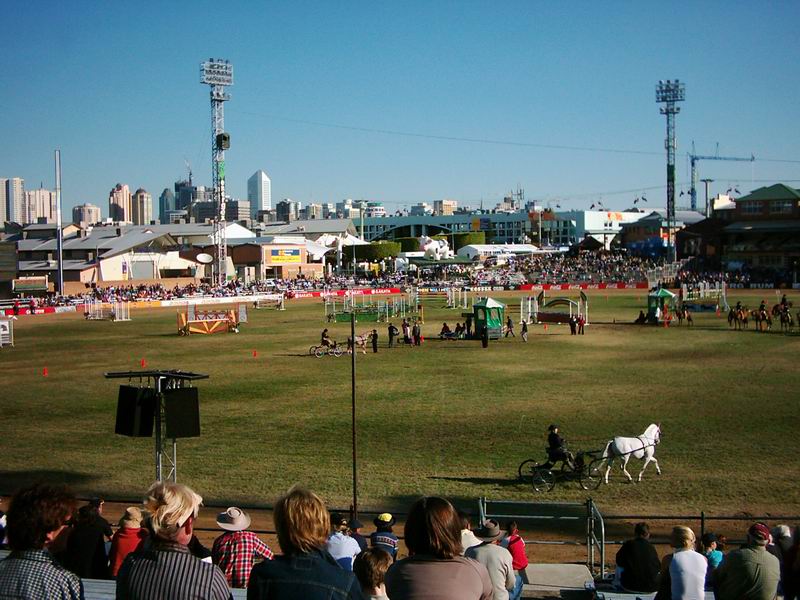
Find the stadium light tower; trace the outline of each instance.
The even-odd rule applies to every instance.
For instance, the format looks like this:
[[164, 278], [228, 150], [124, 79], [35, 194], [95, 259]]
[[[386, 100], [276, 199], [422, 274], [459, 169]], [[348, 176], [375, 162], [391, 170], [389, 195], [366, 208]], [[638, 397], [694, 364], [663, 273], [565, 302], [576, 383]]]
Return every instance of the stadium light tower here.
[[656, 102], [665, 105], [660, 108], [660, 113], [666, 115], [666, 134], [665, 146], [667, 153], [667, 215], [668, 237], [668, 261], [675, 261], [676, 257], [673, 230], [675, 226], [675, 155], [677, 146], [675, 132], [675, 117], [680, 111], [680, 107], [676, 106], [676, 102], [685, 101], [685, 85], [676, 79], [674, 81], [668, 80], [660, 80], [656, 86]]
[[218, 59], [210, 59], [201, 64], [201, 83], [211, 86], [210, 93], [212, 125], [212, 170], [213, 192], [216, 205], [216, 214], [214, 219], [213, 238], [216, 248], [215, 258], [216, 268], [215, 278], [217, 285], [223, 286], [226, 281], [227, 247], [225, 232], [225, 150], [230, 149], [230, 137], [224, 128], [224, 102], [230, 100], [230, 96], [226, 91], [225, 87], [233, 85], [233, 67], [228, 60]]

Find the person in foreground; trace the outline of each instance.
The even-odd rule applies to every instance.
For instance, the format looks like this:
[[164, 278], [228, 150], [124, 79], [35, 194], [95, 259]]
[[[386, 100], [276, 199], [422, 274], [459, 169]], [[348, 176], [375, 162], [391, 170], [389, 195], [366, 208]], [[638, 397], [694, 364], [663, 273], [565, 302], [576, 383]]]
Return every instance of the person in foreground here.
[[677, 526], [672, 529], [671, 542], [674, 553], [665, 556], [662, 562], [657, 600], [702, 600], [705, 596], [704, 587], [707, 568], [707, 561], [705, 557], [695, 550], [696, 537], [690, 528], [682, 526]]
[[324, 550], [330, 527], [329, 514], [322, 500], [314, 493], [301, 488], [291, 488], [287, 494], [279, 499], [274, 507], [273, 516], [279, 544], [283, 554], [254, 566], [251, 572], [247, 593], [248, 600], [292, 600], [301, 598], [305, 600], [364, 600], [360, 585], [354, 574], [345, 570]]
[[493, 585], [493, 600], [509, 600], [509, 590], [514, 590], [516, 582], [512, 556], [508, 550], [500, 545], [503, 533], [498, 522], [493, 519], [488, 519], [474, 534], [483, 541], [480, 545], [471, 547], [465, 551], [465, 556], [476, 560], [486, 567]]
[[769, 528], [762, 523], [755, 523], [749, 528], [747, 536], [748, 544], [742, 548], [729, 553], [714, 574], [715, 597], [719, 600], [772, 600], [776, 597], [780, 573], [779, 560], [766, 549], [770, 536]]
[[145, 506], [150, 514], [148, 521], [151, 542], [141, 549], [128, 555], [118, 573], [116, 593], [119, 600], [169, 600], [179, 598], [188, 599], [221, 600], [232, 598], [225, 576], [219, 568], [192, 556], [187, 546], [192, 539], [194, 523], [197, 517], [202, 498], [187, 486], [169, 482], [157, 482], [148, 490]]
[[411, 507], [405, 526], [405, 540], [410, 556], [392, 565], [386, 575], [386, 590], [390, 600], [427, 600], [433, 598], [440, 600], [488, 600], [492, 598], [493, 587], [486, 567], [474, 560], [461, 556], [461, 521], [454, 507], [446, 499], [435, 497], [423, 497]]
[[391, 555], [386, 551], [380, 548], [370, 548], [360, 553], [354, 561], [353, 570], [360, 584], [365, 595], [371, 600], [387, 600], [385, 585], [385, 575], [393, 560]]
[[617, 567], [621, 570], [621, 585], [624, 590], [633, 593], [649, 593], [657, 591], [660, 562], [656, 550], [649, 540], [650, 536], [650, 530], [647, 523], [641, 522], [636, 524], [634, 529], [635, 537], [625, 542], [617, 553], [616, 558]]
[[56, 541], [71, 517], [76, 505], [75, 497], [65, 488], [37, 484], [19, 491], [13, 496], [7, 515], [6, 533], [11, 554], [0, 562], [0, 597], [27, 599], [31, 598], [84, 599], [83, 586], [79, 578], [56, 563], [48, 550]]

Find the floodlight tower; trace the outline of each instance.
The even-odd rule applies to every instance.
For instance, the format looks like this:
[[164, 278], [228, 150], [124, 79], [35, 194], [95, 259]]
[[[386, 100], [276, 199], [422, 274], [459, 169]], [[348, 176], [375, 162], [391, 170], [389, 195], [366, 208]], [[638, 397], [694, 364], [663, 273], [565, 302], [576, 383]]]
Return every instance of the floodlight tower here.
[[226, 281], [227, 249], [225, 234], [225, 150], [230, 149], [230, 135], [224, 131], [224, 102], [230, 99], [230, 95], [226, 92], [225, 87], [233, 85], [233, 68], [228, 60], [218, 59], [210, 59], [201, 64], [201, 83], [211, 85], [210, 93], [212, 124], [212, 170], [213, 192], [216, 205], [216, 214], [214, 220], [213, 237], [216, 248], [215, 259], [216, 269], [215, 278], [217, 285], [223, 286]]
[[656, 102], [665, 104], [660, 109], [660, 113], [666, 115], [666, 134], [665, 146], [667, 153], [667, 215], [668, 237], [668, 260], [673, 262], [676, 258], [675, 247], [673, 236], [673, 230], [675, 226], [675, 156], [676, 150], [675, 121], [674, 116], [680, 112], [680, 107], [676, 107], [676, 102], [685, 100], [685, 85], [677, 80], [660, 80], [656, 87]]

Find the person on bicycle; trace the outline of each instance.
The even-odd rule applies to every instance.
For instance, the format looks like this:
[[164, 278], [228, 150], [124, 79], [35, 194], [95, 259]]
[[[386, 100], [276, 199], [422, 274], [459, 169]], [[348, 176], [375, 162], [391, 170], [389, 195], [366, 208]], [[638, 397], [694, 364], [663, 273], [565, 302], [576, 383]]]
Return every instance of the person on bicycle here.
[[549, 462], [554, 464], [559, 461], [562, 461], [571, 468], [574, 469], [574, 458], [571, 452], [567, 451], [566, 442], [559, 434], [559, 426], [556, 424], [551, 424], [548, 429], [548, 448], [547, 450]]

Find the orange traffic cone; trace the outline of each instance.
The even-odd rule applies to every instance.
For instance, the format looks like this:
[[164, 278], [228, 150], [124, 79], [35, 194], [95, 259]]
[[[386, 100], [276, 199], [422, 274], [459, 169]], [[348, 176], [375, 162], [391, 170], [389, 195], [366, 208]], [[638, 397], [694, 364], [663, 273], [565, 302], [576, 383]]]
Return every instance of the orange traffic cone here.
[[253, 350], [252, 352], [252, 356], [253, 358], [257, 358], [257, 350]]
[[48, 368], [45, 366], [42, 371], [42, 376], [44, 377], [48, 377], [49, 371], [48, 373]]
[[140, 363], [140, 367], [142, 368], [146, 368], [147, 365], [146, 360], [145, 358], [141, 358]]

